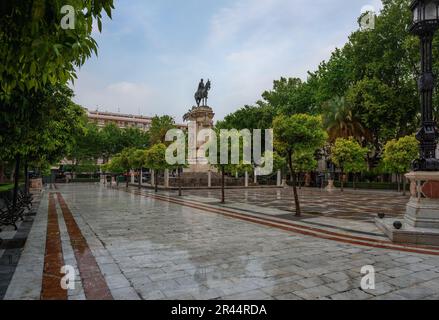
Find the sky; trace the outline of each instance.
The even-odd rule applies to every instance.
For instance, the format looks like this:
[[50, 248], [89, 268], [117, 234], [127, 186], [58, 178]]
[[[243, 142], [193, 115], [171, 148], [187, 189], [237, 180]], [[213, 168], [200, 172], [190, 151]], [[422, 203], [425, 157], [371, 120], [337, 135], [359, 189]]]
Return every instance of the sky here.
[[112, 20], [105, 18], [102, 34], [95, 27], [94, 36], [99, 46], [98, 56], [90, 59], [80, 70], [73, 86], [76, 94], [75, 102], [91, 110], [107, 111], [149, 116], [170, 114], [180, 124], [183, 114], [195, 104], [194, 95], [201, 78], [212, 81], [212, 89], [209, 94], [209, 105], [214, 109], [216, 121], [245, 105], [251, 105], [261, 98], [261, 93], [272, 88], [273, 81], [282, 77], [298, 77], [306, 80], [308, 70], [314, 71], [322, 60], [327, 60], [334, 49], [345, 44], [350, 33], [358, 28], [357, 20], [363, 9], [372, 6], [378, 12], [382, 7], [381, 0], [186, 0], [116, 0]]

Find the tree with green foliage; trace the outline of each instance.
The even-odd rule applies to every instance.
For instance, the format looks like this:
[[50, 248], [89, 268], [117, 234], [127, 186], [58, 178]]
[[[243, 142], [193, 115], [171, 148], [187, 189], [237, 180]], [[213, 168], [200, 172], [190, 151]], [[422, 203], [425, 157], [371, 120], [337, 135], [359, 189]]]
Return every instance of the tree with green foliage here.
[[284, 171], [287, 167], [287, 162], [285, 158], [281, 156], [280, 156], [278, 152], [265, 152], [264, 156], [266, 160], [271, 161], [270, 159], [274, 160], [273, 161], [273, 171], [276, 172], [279, 170]]
[[81, 164], [84, 161], [92, 161], [96, 162], [103, 157], [103, 142], [100, 135], [98, 126], [94, 123], [91, 123], [87, 121], [84, 132], [81, 133], [74, 138], [76, 142], [73, 146], [71, 151], [68, 156], [68, 159], [72, 160], [73, 163], [77, 165]]
[[123, 138], [123, 131], [117, 125], [113, 123], [108, 123], [103, 129], [99, 131], [99, 138], [101, 142], [101, 146], [100, 147], [102, 152], [102, 156], [105, 163], [109, 161], [111, 157], [121, 152], [127, 147], [124, 143]]
[[356, 141], [352, 138], [347, 139], [339, 138], [335, 142], [331, 149], [331, 161], [340, 169], [341, 173], [341, 191], [344, 192], [344, 177], [345, 173], [358, 173], [366, 169], [366, 157], [368, 150], [364, 148]]
[[[276, 114], [275, 109], [271, 106], [265, 102], [258, 101], [256, 106], [246, 106], [231, 114], [227, 115], [223, 121], [218, 121], [214, 128], [221, 130], [248, 130], [252, 133], [255, 129], [262, 130], [261, 138], [264, 142], [265, 138], [265, 130], [271, 129], [273, 120]], [[265, 147], [263, 144], [261, 152], [265, 152]], [[253, 140], [253, 134], [252, 137], [252, 143], [254, 143]]]
[[[325, 105], [336, 97], [345, 97], [345, 102], [348, 109], [342, 112], [342, 118], [349, 119], [351, 114], [355, 123], [359, 123], [367, 133], [365, 141], [370, 146], [371, 152], [368, 156], [369, 167], [373, 168], [379, 159], [384, 145], [387, 140], [407, 135], [415, 132], [418, 125], [419, 102], [416, 82], [419, 75], [417, 66], [419, 59], [419, 40], [410, 33], [407, 27], [412, 21], [411, 12], [409, 8], [410, 0], [383, 0], [383, 9], [375, 20], [375, 28], [371, 30], [357, 30], [351, 34], [347, 43], [340, 49], [335, 50], [328, 61], [321, 64], [316, 72], [310, 74], [308, 81], [309, 85], [314, 88], [316, 104], [323, 107], [324, 114], [326, 114]], [[355, 130], [350, 130], [351, 135], [357, 138], [358, 134], [354, 134]], [[435, 68], [439, 69], [439, 62]], [[347, 138], [344, 133], [341, 137]]]
[[[113, 176], [117, 178], [117, 176], [124, 173], [125, 172], [125, 168], [123, 166], [121, 157], [117, 155], [118, 156], [113, 157], [110, 161], [102, 165], [101, 168], [104, 173], [109, 173]], [[117, 184], [118, 184], [118, 180], [116, 179]]]
[[165, 139], [167, 132], [172, 129], [175, 129], [176, 127], [174, 119], [170, 116], [165, 115], [165, 116], [158, 117], [160, 116], [156, 116], [152, 119], [151, 126], [149, 132], [150, 139], [151, 145], [159, 144], [163, 144], [166, 142]]
[[266, 162], [272, 162], [273, 164], [273, 174], [275, 174], [279, 171], [281, 171], [281, 175], [285, 173], [287, 168], [287, 164], [286, 159], [278, 154], [277, 152], [265, 151], [263, 156]]
[[121, 137], [123, 145], [127, 148], [131, 148], [144, 149], [148, 147], [150, 139], [149, 132], [146, 132], [136, 127], [129, 127], [122, 130], [122, 137]]
[[304, 174], [314, 171], [317, 167], [318, 163], [315, 157], [315, 152], [311, 152], [305, 151], [303, 152], [296, 152], [293, 156], [293, 166], [294, 170], [297, 174], [297, 181], [300, 188], [302, 187], [301, 175]]
[[134, 167], [133, 162], [134, 158], [133, 157], [135, 153], [135, 149], [131, 148], [125, 148], [118, 156], [120, 165], [124, 170], [124, 174], [126, 178], [126, 188], [130, 187], [129, 186], [130, 180], [129, 178], [131, 169]]
[[382, 141], [387, 141], [389, 138], [396, 137], [402, 114], [410, 110], [403, 110], [401, 106], [397, 105], [399, 92], [395, 91], [394, 87], [387, 84], [377, 78], [364, 78], [355, 83], [347, 92], [347, 102], [352, 105], [352, 109], [359, 117], [361, 121], [371, 134], [372, 138], [371, 142], [377, 151], [381, 150], [381, 145]]
[[123, 174], [126, 178], [126, 188], [130, 187], [129, 186], [129, 178], [130, 172], [133, 167], [133, 154], [135, 153], [135, 149], [127, 148], [120, 153], [113, 157], [108, 163], [103, 165], [102, 167], [105, 172], [109, 172], [116, 175]]
[[[46, 127], [42, 127], [40, 131], [34, 137], [28, 145], [32, 145], [31, 149], [20, 157], [22, 161], [24, 169], [25, 184], [28, 186], [28, 169], [32, 168], [38, 172], [42, 172], [55, 165], [57, 165], [69, 154], [70, 154], [76, 143], [75, 137], [82, 134], [85, 130], [86, 119], [85, 114], [80, 106], [73, 104], [64, 104], [59, 106], [56, 115], [50, 117], [50, 121]], [[87, 172], [94, 172], [94, 170], [88, 170]]]
[[147, 148], [149, 144], [149, 134], [137, 128], [131, 128], [121, 129], [113, 123], [108, 124], [100, 130], [95, 123], [88, 123], [86, 126], [86, 133], [75, 138], [77, 142], [69, 156], [74, 162], [78, 164], [82, 161], [96, 161], [102, 158], [105, 163], [113, 156], [128, 148], [143, 149]]
[[[293, 78], [282, 78], [274, 83], [273, 89], [263, 93], [263, 100], [254, 107], [247, 107], [227, 116], [221, 125], [229, 129], [234, 128], [240, 129], [265, 128], [265, 119], [279, 115], [289, 115], [297, 113], [322, 114], [331, 142], [337, 139], [353, 137], [358, 140], [363, 147], [368, 147], [370, 151], [367, 156], [369, 168], [375, 168], [381, 156], [383, 147], [388, 140], [415, 133], [419, 124], [419, 102], [417, 88], [419, 52], [419, 40], [410, 33], [407, 27], [411, 23], [410, 0], [384, 0], [382, 12], [376, 16], [374, 30], [357, 30], [352, 33], [344, 46], [335, 50], [328, 61], [323, 61], [314, 72], [310, 72], [306, 82]], [[436, 34], [434, 44], [434, 53], [439, 55], [439, 34]], [[434, 60], [434, 71], [439, 73], [439, 60]], [[434, 99], [438, 103], [439, 97], [437, 89]], [[439, 108], [434, 112], [439, 115]]]
[[72, 102], [73, 92], [66, 86], [60, 85], [56, 86], [48, 86], [45, 90], [31, 96], [28, 102], [34, 106], [26, 112], [20, 109], [15, 109], [10, 105], [4, 105], [0, 112], [0, 152], [2, 159], [15, 160], [14, 203], [18, 192], [18, 181], [21, 167], [24, 167], [24, 175], [27, 183], [27, 171], [29, 163], [40, 164], [48, 163], [52, 164], [59, 161], [70, 152], [75, 142], [74, 137], [83, 132], [85, 123], [85, 114], [82, 108]]
[[251, 130], [258, 129], [264, 130], [267, 129], [271, 129], [272, 122], [275, 115], [275, 111], [273, 107], [266, 103], [260, 102], [255, 106], [246, 106], [240, 109], [233, 113], [226, 116], [223, 121], [218, 121], [215, 128], [224, 129], [233, 129], [240, 130], [247, 129]]
[[400, 183], [402, 179], [404, 186], [403, 188], [404, 196], [406, 192], [406, 182], [404, 174], [410, 171], [413, 161], [419, 157], [419, 143], [417, 139], [413, 136], [406, 136], [397, 140], [395, 139], [391, 140], [387, 142], [384, 148], [383, 157], [383, 162], [385, 167], [389, 172], [397, 174], [398, 180], [398, 191], [400, 191]]
[[[56, 154], [60, 159], [71, 150], [75, 141], [75, 134], [83, 134], [86, 121], [86, 116], [84, 110], [79, 106], [72, 102], [73, 95], [73, 91], [66, 86], [59, 85], [57, 86], [51, 86], [31, 97], [29, 101], [34, 107], [26, 112], [21, 112], [6, 104], [0, 111], [0, 151], [2, 155], [11, 158], [18, 154], [24, 157], [38, 153], [42, 156], [46, 153]], [[15, 127], [13, 123], [20, 123]]]
[[323, 104], [323, 118], [324, 126], [328, 133], [330, 142], [334, 142], [338, 138], [346, 138], [353, 137], [360, 142], [369, 137], [369, 133], [363, 126], [357, 114], [354, 114], [351, 107], [347, 103], [345, 97], [335, 97]]
[[133, 170], [137, 170], [138, 178], [139, 176], [138, 183], [138, 188], [141, 189], [142, 181], [143, 177], [142, 176], [142, 168], [145, 167], [146, 163], [146, 149], [138, 149], [132, 152], [131, 162], [132, 168]]
[[321, 107], [328, 101], [335, 97], [342, 97], [350, 86], [354, 81], [349, 59], [346, 55], [346, 48], [341, 49], [336, 48], [328, 61], [323, 61], [315, 72], [309, 72], [308, 83], [315, 95], [316, 105]]
[[[169, 161], [168, 165], [170, 170], [176, 170], [178, 175], [178, 196], [182, 197], [182, 173], [183, 169], [189, 166], [188, 156], [189, 152], [188, 145], [189, 145], [188, 140], [189, 140], [188, 133], [181, 130], [175, 130], [166, 135], [166, 142], [169, 147], [167, 150], [168, 152], [172, 151], [172, 155], [173, 159]], [[171, 162], [176, 162], [172, 164]]]
[[[76, 78], [76, 68], [81, 67], [93, 52], [97, 54], [97, 43], [92, 37], [93, 23], [97, 22], [98, 29], [102, 30], [102, 10], [111, 18], [113, 6], [113, 0], [71, 0], [67, 3], [61, 0], [37, 0], [31, 1], [10, 0], [3, 1], [0, 7], [0, 58], [1, 62], [0, 75], [0, 101], [9, 100], [16, 92], [25, 93], [32, 90], [36, 91], [45, 89], [48, 84], [54, 85], [63, 84]], [[74, 10], [74, 28], [65, 29], [61, 28], [61, 22], [67, 14], [60, 9], [68, 3]]]
[[315, 116], [304, 114], [295, 114], [297, 115], [287, 116], [281, 115], [275, 118], [273, 122], [275, 149], [276, 151], [287, 159], [287, 163], [291, 174], [293, 178], [293, 187], [295, 207], [297, 216], [301, 216], [301, 211], [297, 188], [296, 173], [294, 161], [294, 156], [301, 153], [313, 153], [323, 146], [327, 138], [327, 134], [323, 128], [322, 119], [320, 116]]
[[[216, 127], [214, 128], [215, 134], [206, 146], [205, 155], [209, 164], [217, 169], [221, 174], [221, 203], [225, 203], [225, 180], [226, 174], [232, 174], [249, 172], [254, 167], [248, 163], [252, 159], [244, 159], [244, 139], [237, 130], [233, 130], [221, 129]], [[234, 141], [236, 141], [237, 150], [235, 147]]]
[[158, 192], [158, 172], [166, 169], [170, 169], [171, 167], [166, 160], [166, 149], [167, 149], [166, 145], [160, 143], [154, 145], [146, 151], [145, 156], [146, 161], [145, 162], [145, 166], [150, 169], [154, 170], [155, 179], [155, 192]]
[[[7, 151], [1, 149], [16, 159], [15, 173], [14, 206], [16, 205], [20, 159], [33, 153], [31, 145], [25, 144], [33, 131], [38, 132], [35, 128], [46, 128], [48, 121], [48, 115], [54, 114], [50, 112], [51, 104], [45, 103], [52, 90], [62, 90], [68, 81], [76, 77], [76, 68], [84, 64], [93, 52], [97, 53], [97, 45], [91, 36], [93, 22], [97, 21], [100, 30], [102, 26], [102, 10], [110, 16], [113, 8], [113, 0], [74, 0], [69, 3], [70, 7], [74, 12], [75, 23], [73, 28], [66, 29], [61, 27], [61, 21], [66, 13], [60, 12], [66, 2], [59, 0], [46, 1], [42, 0], [27, 1], [11, 0], [2, 2], [0, 6], [0, 112], [0, 127], [15, 134], [9, 135], [1, 132], [2, 139], [8, 139]], [[47, 136], [40, 133], [40, 137], [47, 140]]]
[[314, 108], [315, 104], [314, 95], [307, 83], [298, 78], [282, 78], [279, 80], [274, 81], [273, 89], [270, 91], [265, 91], [262, 95], [264, 101], [272, 107], [276, 112], [278, 114], [290, 115], [300, 113], [307, 113], [312, 114], [316, 111]]

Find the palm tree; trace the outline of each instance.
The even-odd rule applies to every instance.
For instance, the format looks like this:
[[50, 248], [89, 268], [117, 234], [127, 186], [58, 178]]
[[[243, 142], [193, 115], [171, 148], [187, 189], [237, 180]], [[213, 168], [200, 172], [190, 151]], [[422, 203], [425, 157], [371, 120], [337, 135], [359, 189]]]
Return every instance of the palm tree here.
[[323, 116], [324, 126], [328, 133], [330, 142], [334, 142], [338, 138], [343, 138], [348, 139], [349, 137], [353, 137], [360, 142], [366, 139], [370, 136], [367, 129], [365, 129], [360, 120], [353, 112], [351, 108], [347, 103], [344, 97], [339, 97], [337, 96], [326, 102], [323, 108]]

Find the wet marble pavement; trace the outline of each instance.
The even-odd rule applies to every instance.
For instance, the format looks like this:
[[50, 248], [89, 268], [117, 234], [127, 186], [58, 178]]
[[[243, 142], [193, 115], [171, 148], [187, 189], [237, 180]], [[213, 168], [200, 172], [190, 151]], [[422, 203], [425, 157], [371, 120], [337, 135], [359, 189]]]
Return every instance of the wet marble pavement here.
[[[348, 189], [343, 192], [336, 190], [332, 192], [313, 188], [303, 188], [298, 190], [304, 219], [315, 217], [326, 217], [359, 221], [372, 222], [378, 213], [384, 213], [390, 217], [402, 217], [405, 211], [405, 207], [409, 200], [409, 195], [404, 196], [400, 193], [392, 191], [356, 190]], [[226, 189], [226, 198], [228, 202], [232, 202], [247, 203], [261, 207], [277, 209], [285, 211], [294, 212], [294, 201], [292, 188], [278, 189], [274, 188], [260, 189], [244, 189]], [[221, 198], [221, 190], [184, 190], [185, 195], [191, 195], [201, 197], [219, 199]]]
[[[87, 264], [96, 262], [98, 271], [93, 264], [93, 272], [99, 272], [114, 299], [291, 299], [439, 299], [439, 256], [370, 247], [329, 240], [238, 219], [193, 206], [192, 207], [150, 196], [148, 191], [142, 191], [143, 195], [134, 194], [131, 190], [118, 190], [96, 185], [87, 184], [83, 185], [59, 185], [56, 194], [45, 193], [37, 217], [4, 299], [40, 299], [41, 293], [47, 237], [48, 198], [55, 198], [64, 263], [73, 267], [76, 275], [75, 288], [68, 291], [68, 299], [88, 299], [96, 297], [88, 293], [91, 289], [98, 293], [100, 289], [96, 289]], [[362, 290], [360, 286], [362, 277], [361, 268], [366, 265], [372, 265], [376, 272], [376, 290]], [[69, 232], [72, 217], [78, 228], [74, 234]], [[66, 214], [63, 200], [71, 215]], [[387, 205], [393, 201], [393, 197], [388, 197]], [[207, 203], [213, 199], [204, 197]]]

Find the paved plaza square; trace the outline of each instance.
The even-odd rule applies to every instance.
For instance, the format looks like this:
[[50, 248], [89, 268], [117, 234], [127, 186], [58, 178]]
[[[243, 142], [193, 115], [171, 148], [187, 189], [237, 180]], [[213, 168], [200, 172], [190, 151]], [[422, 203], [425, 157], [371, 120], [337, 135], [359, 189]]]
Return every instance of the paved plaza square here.
[[[388, 191], [356, 190], [349, 189], [342, 192], [338, 190], [329, 193], [325, 190], [313, 188], [305, 188], [300, 190], [301, 198], [301, 205], [304, 215], [304, 219], [315, 217], [328, 217], [369, 222], [373, 221], [377, 214], [382, 212], [389, 216], [394, 217], [402, 216], [405, 212], [405, 208], [410, 195], [404, 196], [400, 193]], [[288, 188], [280, 188], [250, 189], [240, 188], [227, 191], [227, 200], [230, 202], [236, 202], [256, 205], [261, 207], [277, 209], [289, 212], [294, 211], [294, 200], [292, 190]], [[221, 190], [188, 190], [186, 194], [202, 197], [220, 199], [221, 195]]]
[[[378, 192], [347, 192], [344, 196], [313, 190], [302, 190], [304, 217], [296, 220], [288, 210], [292, 189], [227, 190], [227, 204], [219, 205], [217, 191], [185, 191], [183, 197], [177, 197], [174, 192], [154, 192], [135, 188], [117, 189], [95, 184], [58, 185], [43, 192], [36, 217], [27, 217], [16, 233], [12, 229], [2, 233], [0, 295], [1, 299], [134, 299], [156, 300], [161, 299], [241, 299], [245, 300], [276, 299], [298, 300], [307, 299], [439, 299], [439, 248], [394, 245], [384, 237], [371, 222], [377, 211], [396, 216], [401, 215], [407, 198], [392, 193]], [[61, 280], [54, 269], [66, 265], [75, 268], [74, 289], [59, 290]], [[376, 273], [376, 290], [361, 290], [362, 266], [373, 265]]]
[[[272, 316], [297, 313], [297, 301], [322, 300], [439, 300], [439, 99], [438, 74], [439, 0], [308, 1], [292, 0], [255, 1], [251, 0], [226, 1], [3, 0], [0, 13], [0, 302], [10, 306], [12, 301], [77, 301], [114, 301], [99, 310], [113, 313], [116, 300], [149, 301], [141, 304], [142, 314], [163, 313], [166, 320], [231, 316]], [[6, 308], [2, 311], [28, 311], [36, 314], [35, 308]], [[308, 316], [315, 311], [331, 312], [326, 308], [305, 308]], [[45, 314], [58, 314], [40, 302]], [[390, 308], [386, 311], [406, 312], [406, 308]], [[285, 305], [287, 314], [276, 306]]]

